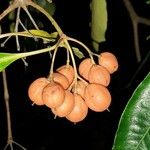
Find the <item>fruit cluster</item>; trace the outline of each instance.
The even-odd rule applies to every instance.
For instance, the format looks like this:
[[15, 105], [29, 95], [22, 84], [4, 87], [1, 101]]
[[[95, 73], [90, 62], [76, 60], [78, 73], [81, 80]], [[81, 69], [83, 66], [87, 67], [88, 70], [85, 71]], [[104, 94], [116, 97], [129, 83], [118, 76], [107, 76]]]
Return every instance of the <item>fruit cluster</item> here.
[[79, 75], [76, 75], [74, 68], [70, 65], [64, 65], [59, 68], [54, 72], [50, 74], [48, 78], [42, 77], [35, 80], [29, 87], [28, 92], [29, 97], [34, 104], [41, 105], [45, 105], [51, 109], [55, 116], [62, 117], [66, 117], [70, 121], [75, 123], [82, 121], [86, 117], [88, 112], [88, 108], [96, 112], [101, 112], [107, 110], [111, 103], [111, 96], [109, 91], [107, 88], [110, 82], [110, 74], [114, 73], [118, 68], [118, 63], [116, 57], [112, 53], [106, 52], [102, 52], [98, 57], [98, 63], [93, 62], [91, 58], [86, 58], [79, 64], [78, 71]]

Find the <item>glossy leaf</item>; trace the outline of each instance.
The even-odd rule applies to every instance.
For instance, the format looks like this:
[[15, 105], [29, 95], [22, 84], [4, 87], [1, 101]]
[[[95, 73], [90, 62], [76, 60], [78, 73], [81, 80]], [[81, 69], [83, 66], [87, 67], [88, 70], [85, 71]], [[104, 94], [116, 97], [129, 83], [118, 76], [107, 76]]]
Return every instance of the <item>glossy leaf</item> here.
[[91, 36], [93, 41], [92, 43], [95, 50], [98, 51], [99, 47], [99, 43], [105, 41], [105, 34], [107, 27], [107, 20], [108, 16], [107, 15], [107, 11], [106, 0], [92, 0], [91, 5], [91, 12], [92, 16], [91, 21]]
[[85, 57], [83, 53], [77, 48], [76, 47], [72, 47], [74, 54], [80, 59], [84, 58]]
[[56, 47], [56, 45], [49, 47], [46, 48], [33, 51], [20, 53], [0, 53], [0, 72], [4, 70], [5, 68], [18, 59], [26, 57], [35, 55], [40, 54], [47, 52], [49, 52], [55, 49]]
[[139, 85], [134, 92], [128, 103], [125, 108], [121, 117], [118, 128], [116, 134], [113, 147], [112, 149], [115, 150], [150, 150], [150, 72], [145, 78]]

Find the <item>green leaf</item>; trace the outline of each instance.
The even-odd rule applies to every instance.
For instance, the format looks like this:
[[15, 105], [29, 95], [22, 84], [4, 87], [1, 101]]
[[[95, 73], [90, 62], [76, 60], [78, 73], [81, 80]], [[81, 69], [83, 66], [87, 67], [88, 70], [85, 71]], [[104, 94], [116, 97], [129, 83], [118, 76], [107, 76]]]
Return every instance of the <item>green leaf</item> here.
[[84, 58], [85, 57], [83, 53], [77, 48], [76, 47], [72, 47], [74, 54], [80, 59]]
[[56, 32], [54, 32], [50, 34], [48, 32], [41, 30], [33, 30], [35, 29], [26, 31], [21, 32], [17, 32], [25, 36], [31, 37], [35, 36], [36, 37], [41, 37], [45, 39], [46, 40], [52, 39], [57, 37], [58, 35], [58, 33]]
[[147, 0], [146, 3], [146, 4], [150, 4], [150, 0]]
[[15, 61], [20, 58], [20, 55], [18, 54], [2, 53], [0, 53], [0, 73], [2, 71], [8, 66]]
[[106, 0], [92, 0], [91, 5], [91, 12], [92, 16], [91, 21], [91, 37], [93, 41], [92, 43], [95, 50], [98, 51], [99, 47], [99, 43], [105, 41], [105, 34], [107, 27], [107, 17], [108, 19], [107, 11]]
[[40, 38], [41, 38], [45, 41], [55, 41], [56, 37], [58, 36], [58, 32], [49, 33], [45, 31], [41, 30], [36, 30], [32, 29], [34, 30], [23, 31], [19, 32], [7, 33], [1, 35], [0, 38], [4, 38], [10, 36], [14, 36], [18, 35], [19, 36], [30, 37], [35, 38], [33, 37]]
[[47, 52], [49, 52], [55, 49], [56, 47], [56, 45], [42, 49], [37, 50], [29, 52], [17, 53], [0, 53], [0, 72], [4, 70], [5, 68], [18, 59], [26, 57], [35, 55], [40, 54]]
[[115, 136], [114, 144], [112, 149], [115, 150], [150, 150], [150, 73], [148, 73], [148, 74], [145, 78], [139, 85], [134, 92], [127, 105], [126, 106], [120, 119], [119, 125]]

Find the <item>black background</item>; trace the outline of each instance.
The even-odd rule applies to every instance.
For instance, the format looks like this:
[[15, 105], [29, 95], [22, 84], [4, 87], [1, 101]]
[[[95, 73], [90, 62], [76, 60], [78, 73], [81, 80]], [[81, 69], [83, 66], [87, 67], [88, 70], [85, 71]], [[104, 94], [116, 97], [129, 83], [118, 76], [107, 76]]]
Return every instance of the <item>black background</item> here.
[[[149, 71], [149, 59], [146, 62], [134, 79], [130, 82], [141, 63], [137, 63], [135, 55], [133, 34], [131, 22], [127, 11], [122, 1], [118, 0], [114, 0], [112, 1], [107, 1], [108, 13], [108, 28], [106, 34], [106, 42], [100, 44], [100, 51], [109, 51], [115, 54], [119, 62], [119, 70], [112, 75], [111, 83], [109, 87], [112, 97], [112, 103], [110, 107], [110, 112], [106, 111], [101, 113], [96, 113], [89, 110], [88, 115], [85, 120], [75, 125], [64, 118], [60, 118], [54, 119], [54, 116], [48, 108], [44, 106], [32, 106], [27, 94], [28, 87], [32, 81], [41, 76], [47, 76], [50, 65], [49, 55], [45, 54], [34, 56], [27, 58], [29, 65], [27, 68], [24, 67], [23, 62], [19, 60], [10, 65], [6, 70], [8, 79], [8, 86], [10, 94], [10, 106], [13, 136], [15, 141], [21, 144], [29, 150], [43, 150], [60, 149], [72, 150], [76, 149], [81, 150], [85, 149], [90, 150], [111, 150], [115, 134], [120, 116], [125, 106], [132, 94], [132, 93], [136, 87]], [[91, 48], [90, 29], [89, 25], [90, 19], [90, 15], [89, 0], [85, 1], [54, 0], [56, 7], [56, 11], [54, 17], [64, 32], [64, 33], [81, 41]], [[2, 149], [6, 143], [7, 139], [7, 128], [5, 107], [3, 97], [3, 86], [0, 84], [0, 149]], [[143, 25], [139, 25], [139, 34], [142, 62], [150, 49], [148, 41], [145, 40], [150, 33], [150, 28]], [[146, 5], [144, 1], [134, 1], [133, 5], [137, 13], [142, 16], [149, 18], [149, 10], [150, 6]], [[1, 48], [1, 51], [12, 52], [16, 52], [15, 47], [15, 41], [12, 40], [7, 43], [5, 48]], [[63, 52], [58, 54], [56, 67], [60, 66], [63, 63], [65, 63], [65, 57]], [[41, 43], [34, 45], [27, 42], [26, 48], [30, 50], [44, 47]], [[3, 31], [8, 32], [9, 24], [7, 19], [5, 19], [1, 22]], [[7, 7], [7, 2], [0, 0], [0, 13]], [[44, 20], [45, 29], [48, 29], [49, 25], [47, 21]], [[77, 59], [77, 65], [81, 61]], [[35, 15], [35, 20], [37, 16], [34, 13], [33, 16]], [[2, 75], [0, 81], [2, 84]]]

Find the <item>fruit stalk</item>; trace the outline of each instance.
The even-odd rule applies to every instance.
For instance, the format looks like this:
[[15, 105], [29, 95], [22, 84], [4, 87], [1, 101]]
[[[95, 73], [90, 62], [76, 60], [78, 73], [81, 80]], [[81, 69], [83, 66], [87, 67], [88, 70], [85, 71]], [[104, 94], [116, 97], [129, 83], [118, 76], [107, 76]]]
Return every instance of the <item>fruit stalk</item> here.
[[95, 62], [92, 55], [91, 50], [84, 44], [80, 41], [76, 39], [69, 37], [68, 36], [68, 40], [78, 43], [80, 45], [85, 48], [86, 51], [88, 52], [93, 64], [95, 64]]
[[50, 80], [51, 82], [52, 78], [52, 77], [54, 65], [55, 60], [57, 51], [58, 51], [58, 48], [61, 43], [63, 39], [64, 38], [60, 38], [58, 42], [57, 43], [56, 47], [55, 47], [52, 59], [50, 70], [50, 74], [48, 78], [48, 80]]

